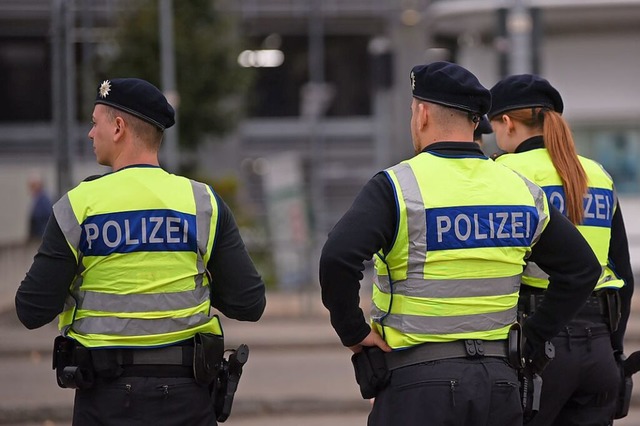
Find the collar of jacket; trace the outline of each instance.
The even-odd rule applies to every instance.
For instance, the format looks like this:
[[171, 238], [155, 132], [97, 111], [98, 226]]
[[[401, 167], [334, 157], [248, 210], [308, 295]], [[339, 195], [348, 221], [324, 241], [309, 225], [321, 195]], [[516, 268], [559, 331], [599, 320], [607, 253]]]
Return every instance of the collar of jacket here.
[[515, 153], [520, 153], [532, 150], [534, 149], [545, 148], [543, 136], [537, 135], [539, 136], [534, 136], [524, 141], [515, 149]]
[[421, 152], [430, 152], [438, 154], [459, 156], [457, 155], [474, 155], [485, 156], [484, 153], [476, 142], [462, 142], [445, 141], [434, 143], [424, 148]]

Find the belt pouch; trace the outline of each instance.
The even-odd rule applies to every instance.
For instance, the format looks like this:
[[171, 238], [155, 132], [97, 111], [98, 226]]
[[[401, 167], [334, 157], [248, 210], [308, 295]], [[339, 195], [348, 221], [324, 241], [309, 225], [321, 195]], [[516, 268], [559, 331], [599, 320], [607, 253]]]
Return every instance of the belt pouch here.
[[194, 353], [193, 366], [195, 381], [202, 386], [207, 386], [212, 383], [216, 377], [224, 355], [224, 340], [223, 336], [217, 335], [210, 333], [197, 333], [194, 337]]
[[72, 357], [73, 353], [74, 341], [65, 337], [60, 335], [54, 339], [53, 356], [52, 368], [56, 370], [61, 369], [72, 364]]
[[56, 371], [57, 384], [62, 388], [87, 389], [93, 386], [94, 380], [94, 374], [93, 367], [91, 363], [91, 355], [87, 349], [73, 340], [62, 336], [57, 336], [54, 341], [53, 362], [53, 367]]
[[387, 384], [390, 378], [390, 373], [387, 367], [385, 357], [385, 352], [375, 346], [373, 347], [364, 347], [362, 351], [353, 355], [351, 359], [354, 367], [356, 380], [359, 386], [361, 394], [364, 399], [374, 398]]

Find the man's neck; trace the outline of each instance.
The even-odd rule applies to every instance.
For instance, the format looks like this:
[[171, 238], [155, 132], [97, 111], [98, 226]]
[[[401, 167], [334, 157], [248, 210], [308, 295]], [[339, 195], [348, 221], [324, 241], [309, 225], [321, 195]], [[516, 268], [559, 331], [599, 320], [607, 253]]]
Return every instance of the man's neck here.
[[159, 166], [159, 161], [158, 157], [156, 153], [146, 153], [133, 156], [122, 156], [116, 159], [112, 165], [112, 170], [116, 171], [129, 166], [134, 165], [142, 164], [154, 166]]

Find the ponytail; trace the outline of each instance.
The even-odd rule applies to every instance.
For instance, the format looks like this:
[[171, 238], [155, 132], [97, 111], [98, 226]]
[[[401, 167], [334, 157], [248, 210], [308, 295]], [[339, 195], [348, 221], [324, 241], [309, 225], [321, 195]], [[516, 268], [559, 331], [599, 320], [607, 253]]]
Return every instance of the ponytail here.
[[588, 190], [588, 178], [577, 155], [573, 138], [568, 125], [561, 115], [554, 111], [545, 109], [538, 112], [543, 118], [543, 139], [553, 164], [562, 181], [566, 198], [566, 214], [570, 221], [576, 225], [582, 224], [584, 213], [584, 198]]
[[588, 178], [578, 158], [574, 141], [569, 126], [560, 114], [547, 108], [536, 108], [513, 110], [504, 113], [514, 120], [518, 121], [531, 128], [541, 128], [545, 146], [550, 156], [552, 163], [562, 182], [565, 194], [565, 207], [566, 215], [573, 224], [577, 225], [582, 223], [584, 214], [584, 198], [588, 190]]

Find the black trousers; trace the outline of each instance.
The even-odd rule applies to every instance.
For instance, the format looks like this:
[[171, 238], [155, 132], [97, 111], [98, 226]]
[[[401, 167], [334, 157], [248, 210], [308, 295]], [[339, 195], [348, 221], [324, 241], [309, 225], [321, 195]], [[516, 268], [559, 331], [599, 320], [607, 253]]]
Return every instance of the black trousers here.
[[110, 383], [99, 379], [92, 389], [84, 390], [76, 390], [73, 419], [73, 426], [96, 426], [100, 425], [129, 426], [140, 426], [144, 425], [161, 426], [216, 426], [217, 422], [208, 388], [197, 385], [193, 378], [120, 377]]
[[610, 335], [604, 323], [596, 324], [571, 323], [568, 331], [562, 332], [552, 340], [555, 346], [555, 358], [542, 373], [543, 383], [540, 411], [527, 426], [607, 426], [612, 425], [620, 378], [620, 373], [614, 358]]
[[373, 408], [368, 420], [369, 426], [492, 426], [522, 426], [522, 411], [519, 396], [519, 385], [516, 372], [504, 359], [488, 357], [474, 359], [462, 358], [436, 361], [404, 367], [393, 371], [391, 376], [390, 383], [375, 399]]

